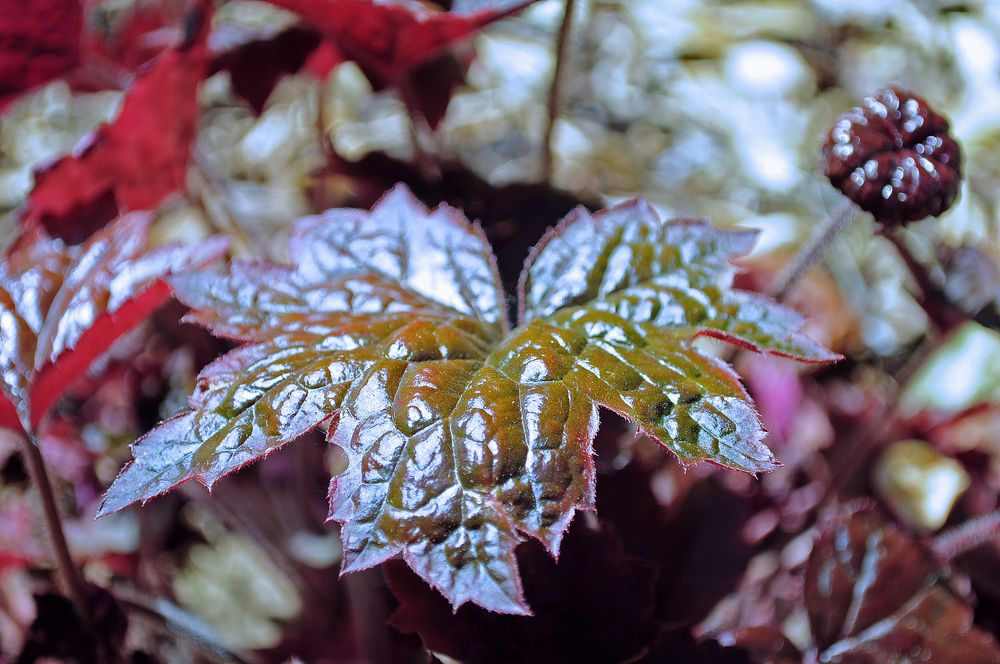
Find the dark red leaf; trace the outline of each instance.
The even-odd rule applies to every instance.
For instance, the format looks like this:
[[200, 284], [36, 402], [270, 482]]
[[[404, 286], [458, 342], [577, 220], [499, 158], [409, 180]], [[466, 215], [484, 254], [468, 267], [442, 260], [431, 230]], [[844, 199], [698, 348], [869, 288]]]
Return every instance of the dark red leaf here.
[[325, 80], [334, 67], [346, 60], [338, 47], [329, 40], [323, 40], [308, 58], [303, 66], [303, 70], [320, 80]]
[[113, 314], [104, 313], [80, 337], [76, 345], [47, 364], [38, 372], [31, 390], [32, 408], [31, 425], [35, 427], [70, 383], [81, 374], [119, 337], [137, 325], [171, 296], [171, 289], [165, 281], [157, 280]]
[[771, 664], [802, 664], [802, 656], [798, 649], [780, 630], [773, 626], [749, 627], [733, 634], [733, 642], [739, 644], [740, 648], [749, 652], [753, 657], [754, 661], [762, 661]]
[[948, 590], [939, 585], [921, 590], [896, 612], [864, 631], [835, 643], [823, 653], [824, 661], [834, 664], [874, 664], [922, 661], [931, 664], [995, 664], [1000, 661], [1000, 649], [992, 635], [974, 626], [972, 609], [960, 601]]
[[403, 73], [440, 53], [453, 43], [473, 35], [487, 25], [524, 8], [536, 0], [469, 0], [455, 3], [451, 11], [436, 10], [425, 4], [411, 0], [268, 0], [274, 4], [299, 14], [305, 22], [326, 35], [337, 45], [346, 58], [357, 61], [377, 88], [396, 82]]
[[925, 550], [895, 528], [884, 525], [873, 512], [861, 512], [850, 517], [833, 520], [821, 533], [806, 568], [804, 599], [816, 643], [824, 648], [841, 638], [854, 635], [897, 610], [919, 591], [937, 579], [939, 566]]
[[127, 93], [120, 113], [114, 121], [97, 129], [69, 156], [63, 158], [37, 172], [24, 214], [25, 224], [42, 224], [51, 235], [71, 241], [79, 241], [109, 221], [118, 212], [153, 209], [167, 196], [184, 188], [188, 159], [196, 131], [198, 115], [197, 89], [206, 72], [206, 37], [211, 17], [208, 10], [197, 9], [191, 14], [192, 32], [182, 45], [163, 54]]
[[5, 395], [0, 394], [0, 429], [19, 429], [20, 423], [16, 408]]
[[0, 0], [0, 112], [21, 94], [61, 76], [76, 67], [79, 61], [83, 23], [83, 10], [79, 0]]
[[0, 318], [4, 323], [5, 334], [0, 349], [0, 374], [5, 401], [16, 406], [18, 420], [12, 422], [0, 399], [0, 422], [11, 428], [34, 428], [56, 400], [80, 374], [120, 336], [134, 327], [172, 293], [163, 279], [168, 274], [217, 259], [224, 251], [229, 242], [218, 237], [192, 247], [164, 246], [147, 252], [146, 245], [151, 216], [137, 213], [124, 218], [91, 237], [84, 245], [68, 246], [35, 230], [24, 237], [0, 268]]
[[124, 11], [113, 2], [97, 0], [82, 3], [77, 0], [0, 0], [0, 112], [21, 94], [56, 78], [63, 78], [76, 90], [126, 89], [132, 82], [137, 71], [182, 39], [185, 11], [191, 3], [187, 0], [139, 0]]
[[455, 54], [445, 53], [415, 67], [405, 73], [399, 85], [403, 99], [412, 115], [422, 117], [431, 129], [435, 129], [444, 117], [454, 91], [465, 83], [465, 77], [468, 63], [462, 62]]
[[47, 593], [36, 596], [36, 614], [26, 636], [26, 641], [17, 660], [18, 664], [31, 664], [48, 661], [85, 662], [109, 661], [114, 657], [121, 658], [128, 621], [124, 610], [109, 592], [97, 586], [87, 584], [86, 589], [88, 604], [91, 614], [88, 618], [90, 624], [82, 620], [70, 600], [59, 594]]
[[446, 600], [400, 562], [384, 567], [390, 587], [400, 603], [389, 623], [404, 633], [418, 633], [428, 650], [463, 661], [485, 664], [600, 662], [628, 662], [652, 642], [658, 627], [653, 619], [655, 570], [649, 565], [626, 555], [621, 542], [611, 527], [580, 519], [570, 528], [558, 563], [539, 546], [527, 544], [518, 549], [518, 562], [523, 573], [525, 594], [535, 613], [531, 618], [496, 614], [467, 604], [454, 612]]
[[213, 33], [211, 46], [218, 54], [213, 57], [210, 74], [226, 70], [230, 75], [233, 91], [247, 102], [256, 113], [261, 113], [268, 98], [279, 80], [285, 75], [298, 72], [321, 44], [321, 36], [313, 30], [300, 26], [294, 26], [278, 33], [249, 38], [243, 37], [242, 43], [230, 45], [219, 43], [218, 32]]

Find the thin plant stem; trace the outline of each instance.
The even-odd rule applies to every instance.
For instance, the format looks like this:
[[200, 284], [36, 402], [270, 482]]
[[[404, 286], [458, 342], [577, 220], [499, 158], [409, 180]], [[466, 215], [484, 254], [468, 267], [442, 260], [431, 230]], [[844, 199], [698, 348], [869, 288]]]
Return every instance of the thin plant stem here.
[[317, 139], [323, 155], [325, 170], [332, 171], [335, 167], [338, 161], [336, 151], [328, 132], [326, 122], [326, 85], [320, 81], [316, 88], [317, 101], [316, 108], [316, 118], [315, 127]]
[[991, 541], [1000, 534], [1000, 509], [971, 519], [934, 537], [931, 543], [932, 550], [943, 560], [950, 561], [962, 554], [975, 549]]
[[564, 12], [557, 36], [554, 69], [551, 83], [549, 88], [547, 122], [543, 139], [542, 174], [543, 182], [550, 182], [553, 174], [553, 164], [552, 143], [555, 122], [558, 114], [562, 89], [564, 68], [567, 55], [569, 36], [575, 4], [575, 0], [565, 0]]
[[51, 483], [42, 454], [35, 440], [21, 435], [22, 451], [31, 480], [41, 499], [47, 532], [55, 553], [55, 560], [63, 591], [72, 602], [85, 625], [91, 625], [91, 615], [82, 579], [76, 566], [71, 557]]
[[[820, 229], [810, 240], [800, 248], [779, 274], [767, 292], [779, 302], [785, 301], [794, 289], [813, 266], [820, 262], [833, 242], [850, 224], [854, 220], [855, 210], [853, 204], [848, 202], [833, 214], [827, 217]], [[723, 359], [733, 365], [744, 351], [735, 346], [722, 354]]]
[[115, 588], [112, 592], [115, 598], [127, 611], [143, 616], [159, 625], [171, 634], [179, 634], [206, 651], [211, 653], [221, 660], [241, 664], [251, 664], [258, 661], [250, 655], [225, 646], [215, 630], [197, 617], [163, 598], [148, 596], [136, 590], [127, 588]]
[[938, 332], [943, 334], [964, 321], [968, 318], [954, 306], [932, 280], [926, 269], [912, 254], [904, 239], [896, 229], [884, 229], [881, 234], [893, 244], [916, 283], [919, 291], [918, 296], [918, 303], [924, 310], [929, 320]]
[[850, 225], [854, 218], [855, 209], [852, 203], [846, 203], [833, 214], [826, 219], [820, 229], [810, 240], [807, 244], [803, 245], [786, 267], [782, 271], [772, 289], [773, 296], [780, 301], [786, 299], [791, 292], [814, 265], [820, 262], [834, 240]]
[[[429, 140], [431, 139], [429, 126], [424, 118], [415, 114], [411, 111], [407, 114], [409, 119], [408, 126], [413, 152], [413, 161], [422, 178], [429, 182], [438, 182], [441, 178], [441, 170], [433, 154], [429, 153], [424, 145], [425, 137]], [[401, 97], [407, 101], [407, 106], [412, 107], [410, 102], [419, 96], [409, 75], [405, 75], [397, 84]]]
[[386, 661], [389, 655], [390, 647], [386, 639], [387, 622], [390, 612], [384, 593], [385, 583], [380, 573], [376, 570], [369, 569], [340, 577], [347, 596], [347, 602], [352, 619], [354, 635], [361, 648], [364, 660], [373, 662]]

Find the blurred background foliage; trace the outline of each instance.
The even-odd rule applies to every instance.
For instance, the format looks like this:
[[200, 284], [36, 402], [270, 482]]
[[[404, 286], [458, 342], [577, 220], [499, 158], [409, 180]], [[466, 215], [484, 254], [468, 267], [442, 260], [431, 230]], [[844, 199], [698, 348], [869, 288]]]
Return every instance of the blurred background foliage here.
[[[562, 105], [555, 127], [553, 185], [586, 200], [614, 201], [642, 194], [669, 215], [709, 217], [717, 224], [760, 228], [758, 254], [793, 251], [841, 201], [821, 174], [819, 149], [824, 132], [836, 114], [889, 83], [914, 90], [950, 118], [965, 155], [965, 180], [960, 202], [941, 219], [910, 227], [914, 242], [929, 252], [936, 241], [950, 246], [971, 245], [994, 261], [1000, 258], [1000, 232], [996, 221], [1000, 194], [1000, 75], [1000, 6], [991, 2], [910, 2], [891, 0], [707, 2], [669, 0], [581, 1], [575, 13]], [[344, 160], [355, 161], [375, 151], [409, 161], [419, 155], [459, 161], [493, 185], [538, 181], [554, 40], [563, 7], [559, 0], [546, 0], [490, 28], [470, 44], [476, 58], [436, 132], [413, 124], [397, 89], [374, 92], [355, 63], [341, 63], [321, 86], [304, 74], [285, 77], [259, 118], [233, 96], [226, 73], [217, 74], [202, 87], [203, 115], [193, 190], [208, 187], [221, 202], [223, 222], [183, 202], [162, 213], [172, 221], [162, 225], [164, 234], [187, 236], [238, 223], [254, 246], [249, 253], [275, 251], [292, 218], [310, 212], [312, 177], [324, 159], [316, 134], [318, 124]], [[38, 92], [0, 120], [0, 205], [12, 212], [30, 190], [32, 168], [69, 151], [89, 130], [116, 114], [119, 93], [73, 94], [59, 81]], [[859, 322], [853, 343], [879, 355], [891, 355], [915, 340], [924, 325], [923, 314], [899, 286], [900, 267], [884, 240], [872, 239], [871, 220], [862, 215], [827, 263]], [[239, 0], [222, 6], [216, 25], [245, 27], [294, 23], [293, 16], [266, 4]], [[349, 199], [350, 182], [323, 182], [327, 203]], [[104, 5], [112, 18], [127, 2]], [[8, 236], [14, 226], [9, 213], [2, 227]]]

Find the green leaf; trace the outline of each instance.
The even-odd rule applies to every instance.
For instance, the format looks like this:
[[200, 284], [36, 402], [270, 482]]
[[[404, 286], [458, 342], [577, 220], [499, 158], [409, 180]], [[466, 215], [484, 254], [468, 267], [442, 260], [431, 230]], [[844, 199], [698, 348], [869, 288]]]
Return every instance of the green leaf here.
[[718, 231], [706, 222], [663, 222], [640, 200], [593, 215], [575, 211], [545, 238], [526, 265], [520, 289], [521, 325], [511, 331], [491, 251], [480, 230], [447, 205], [429, 212], [401, 185], [368, 212], [336, 209], [298, 222], [290, 245], [291, 267], [239, 262], [227, 273], [192, 274], [173, 279], [180, 298], [193, 308], [192, 318], [224, 336], [250, 342], [204, 369], [187, 411], [160, 425], [132, 446], [135, 458], [109, 489], [101, 514], [147, 500], [193, 477], [210, 487], [218, 478], [274, 450], [321, 423], [329, 422], [329, 440], [346, 451], [348, 468], [330, 483], [330, 518], [343, 523], [344, 573], [366, 568], [398, 555], [456, 606], [469, 601], [499, 612], [527, 613], [513, 550], [525, 536], [537, 538], [555, 555], [575, 510], [594, 510], [595, 475], [591, 448], [601, 404], [632, 419], [687, 463], [704, 460], [753, 473], [778, 465], [762, 442], [764, 431], [749, 398], [729, 366], [691, 345], [704, 333], [808, 361], [829, 361], [836, 357], [794, 331], [801, 321], [793, 312], [759, 296], [731, 291], [731, 258], [750, 249], [752, 233]]

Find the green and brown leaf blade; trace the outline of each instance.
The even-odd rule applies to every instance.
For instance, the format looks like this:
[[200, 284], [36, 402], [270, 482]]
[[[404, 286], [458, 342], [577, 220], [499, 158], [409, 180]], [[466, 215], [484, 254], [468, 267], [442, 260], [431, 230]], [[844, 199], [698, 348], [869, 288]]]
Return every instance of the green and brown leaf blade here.
[[330, 518], [343, 523], [344, 573], [370, 567], [398, 555], [457, 607], [468, 600], [499, 612], [527, 613], [513, 551], [524, 536], [537, 538], [555, 555], [576, 509], [594, 510], [595, 477], [591, 446], [598, 426], [598, 404], [622, 413], [688, 463], [704, 460], [752, 473], [776, 468], [756, 412], [732, 368], [692, 345], [699, 334], [723, 337], [752, 348], [820, 363], [837, 357], [794, 331], [800, 322], [796, 313], [759, 296], [730, 290], [733, 269], [728, 260], [749, 250], [752, 233], [715, 230], [708, 222], [662, 222], [647, 203], [638, 200], [591, 215], [580, 210], [563, 221], [532, 254], [520, 283], [521, 324], [511, 331], [492, 253], [480, 230], [447, 205], [428, 211], [401, 185], [368, 212], [336, 209], [299, 221], [290, 244], [291, 267], [237, 262], [229, 272], [188, 275], [173, 280], [179, 297], [193, 308], [192, 318], [223, 336], [249, 342], [203, 370], [188, 410], [156, 428], [133, 446], [135, 458], [108, 491], [102, 515], [147, 500], [193, 477], [210, 487], [216, 480], [329, 420], [329, 440], [346, 451], [348, 469], [330, 483]]

